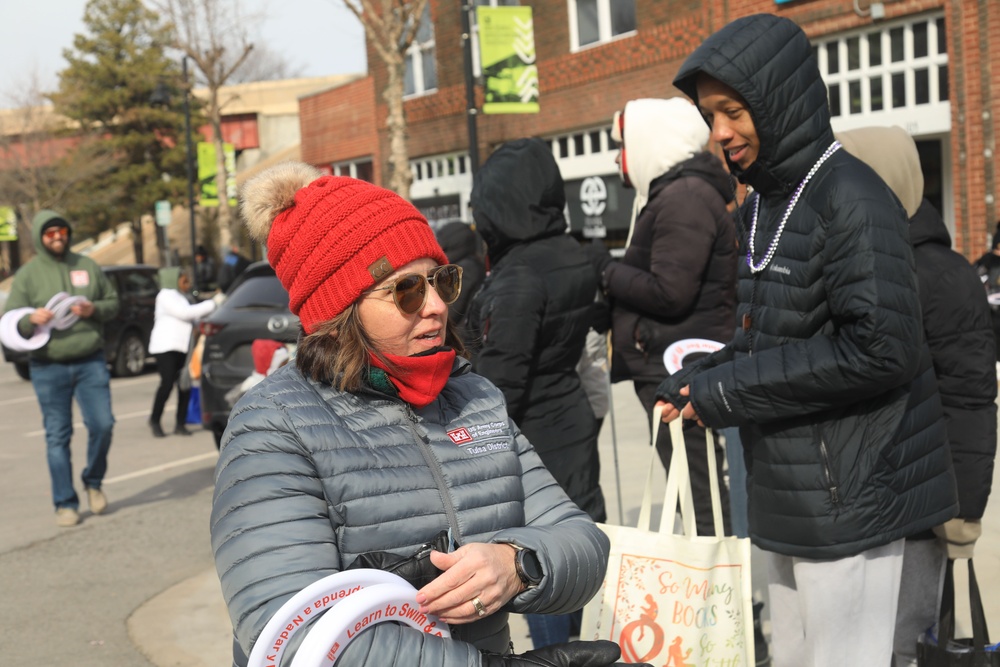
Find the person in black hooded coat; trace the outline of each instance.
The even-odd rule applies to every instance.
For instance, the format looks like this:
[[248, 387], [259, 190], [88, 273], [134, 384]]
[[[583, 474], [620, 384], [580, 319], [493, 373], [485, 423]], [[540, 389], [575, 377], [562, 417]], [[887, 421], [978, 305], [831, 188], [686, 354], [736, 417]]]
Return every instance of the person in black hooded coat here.
[[993, 367], [995, 345], [986, 296], [974, 266], [952, 248], [951, 236], [939, 212], [923, 196], [923, 177], [916, 143], [906, 131], [899, 127], [864, 127], [836, 134], [846, 150], [873, 168], [898, 197], [909, 218], [910, 241], [913, 247], [924, 331], [931, 354], [945, 416], [952, 460], [958, 484], [960, 509], [959, 516], [931, 530], [907, 537], [895, 634], [895, 667], [910, 667], [917, 664], [916, 638], [937, 622], [946, 558], [971, 558], [992, 484], [997, 431], [997, 388]]
[[[561, 174], [548, 146], [536, 137], [506, 142], [490, 156], [475, 177], [470, 201], [477, 229], [486, 243], [490, 272], [470, 311], [470, 326], [481, 334], [480, 347], [473, 360], [474, 370], [502, 389], [510, 415], [536, 449], [543, 462], [570, 498], [596, 521], [603, 522], [607, 516], [601, 488], [597, 422], [576, 370], [592, 320], [597, 281], [593, 268], [578, 242], [566, 233], [564, 185]], [[539, 636], [544, 630], [528, 615], [536, 648], [547, 640]], [[549, 636], [548, 641], [566, 640], [570, 628], [565, 622], [556, 636]]]
[[665, 380], [657, 390], [666, 422], [682, 415], [715, 428], [739, 426], [748, 466], [749, 528], [752, 541], [767, 553], [774, 667], [890, 665], [905, 538], [943, 523], [958, 514], [957, 490], [934, 371], [924, 336], [906, 213], [889, 188], [870, 167], [840, 148], [832, 132], [826, 89], [808, 38], [791, 20], [761, 13], [731, 22], [700, 45], [682, 65], [673, 83], [698, 104], [734, 175], [753, 189], [738, 212], [748, 233], [741, 245], [737, 316], [742, 329], [729, 345]]
[[462, 291], [458, 298], [449, 306], [449, 321], [463, 332], [463, 340], [465, 339], [467, 311], [471, 302], [485, 278], [486, 270], [482, 254], [482, 239], [472, 226], [461, 221], [454, 221], [442, 225], [436, 232], [437, 240], [451, 263], [462, 267]]

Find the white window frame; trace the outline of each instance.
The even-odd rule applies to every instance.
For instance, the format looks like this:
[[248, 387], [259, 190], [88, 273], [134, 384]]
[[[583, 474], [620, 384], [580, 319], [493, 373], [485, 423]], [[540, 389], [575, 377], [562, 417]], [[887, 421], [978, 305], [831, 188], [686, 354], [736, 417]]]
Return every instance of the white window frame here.
[[[875, 125], [899, 125], [916, 137], [950, 132], [951, 105], [949, 100], [941, 100], [938, 71], [942, 66], [948, 67], [948, 53], [938, 53], [937, 20], [944, 16], [941, 11], [884, 23], [814, 41], [820, 71], [828, 88], [836, 86], [840, 89], [840, 115], [832, 117], [831, 122], [835, 132]], [[913, 54], [913, 24], [928, 23], [928, 55], [917, 59]], [[915, 104], [915, 71], [919, 69], [927, 69], [929, 73], [929, 103]], [[890, 30], [903, 27], [904, 56], [902, 61], [891, 63]], [[904, 73], [906, 98], [903, 106], [893, 108], [892, 89], [892, 75]], [[873, 33], [881, 33], [882, 64], [874, 67], [869, 66], [869, 47], [868, 36]], [[847, 41], [859, 37], [860, 69], [847, 71]], [[883, 109], [872, 112], [870, 80], [878, 76], [882, 80]], [[861, 113], [850, 113], [850, 100], [849, 85], [853, 81], [861, 81]], [[827, 44], [837, 43], [839, 70], [836, 74], [828, 74]], [[955, 74], [949, 69], [949, 78]]]
[[417, 200], [448, 196], [458, 194], [460, 201], [461, 219], [467, 222], [472, 221], [467, 209], [472, 187], [472, 175], [471, 162], [467, 152], [458, 152], [417, 157], [409, 159], [413, 180], [410, 187], [410, 200]]
[[359, 158], [354, 160], [331, 163], [330, 167], [333, 176], [348, 176], [352, 178], [358, 178], [357, 171], [358, 164], [370, 164], [374, 170], [374, 159], [370, 156], [366, 158]]
[[570, 38], [570, 51], [574, 53], [591, 48], [617, 40], [633, 36], [637, 33], [636, 29], [616, 35], [611, 35], [611, 21], [610, 0], [597, 0], [598, 16], [598, 30], [599, 36], [597, 41], [584, 45], [580, 45], [578, 24], [577, 7], [578, 0], [567, 0]]
[[[421, 18], [422, 22], [425, 17], [429, 24], [430, 38], [422, 42], [418, 42], [416, 38], [407, 50], [404, 71], [404, 99], [410, 99], [437, 92], [437, 77], [435, 77], [435, 85], [427, 88], [424, 81], [423, 59], [428, 57], [433, 59], [433, 64], [436, 74], [436, 46], [435, 33], [429, 10], [431, 4], [427, 3], [425, 13]], [[405, 67], [412, 67], [414, 87], [414, 91], [410, 93], [405, 92]], [[434, 54], [429, 57], [428, 50]], [[421, 30], [418, 26], [417, 33]]]
[[[552, 136], [545, 139], [557, 162], [563, 179], [567, 181], [598, 175], [615, 174], [618, 169], [615, 161], [619, 148], [610, 138], [611, 125], [605, 125], [589, 128], [571, 133]], [[599, 133], [599, 145], [595, 151], [590, 136], [594, 132]], [[577, 139], [582, 136], [584, 152], [578, 152]], [[567, 150], [563, 153], [563, 141]]]

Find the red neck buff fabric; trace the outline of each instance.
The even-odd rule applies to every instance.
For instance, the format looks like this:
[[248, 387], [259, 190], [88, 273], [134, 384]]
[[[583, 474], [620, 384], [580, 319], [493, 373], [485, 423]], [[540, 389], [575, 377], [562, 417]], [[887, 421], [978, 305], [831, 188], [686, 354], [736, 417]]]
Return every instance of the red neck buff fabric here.
[[396, 388], [401, 399], [418, 408], [423, 408], [435, 400], [447, 382], [451, 372], [456, 354], [455, 349], [445, 348], [433, 353], [419, 356], [399, 356], [387, 354], [383, 355], [396, 367], [392, 372], [375, 355], [369, 355], [372, 365], [386, 372], [390, 381]]

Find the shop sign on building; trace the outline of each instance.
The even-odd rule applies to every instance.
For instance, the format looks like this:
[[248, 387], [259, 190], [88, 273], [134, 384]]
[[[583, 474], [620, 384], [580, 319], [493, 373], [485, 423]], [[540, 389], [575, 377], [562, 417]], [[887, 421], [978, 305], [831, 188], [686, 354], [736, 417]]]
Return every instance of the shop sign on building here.
[[13, 207], [5, 206], [0, 206], [0, 241], [17, 241], [16, 213]]
[[[198, 172], [198, 177], [200, 197], [199, 202], [202, 207], [217, 207], [219, 203], [216, 181], [216, 152], [214, 142], [199, 142], [197, 146]], [[227, 188], [230, 206], [236, 207], [237, 203], [236, 166], [236, 159], [234, 145], [224, 142], [225, 162], [227, 174]]]
[[539, 101], [538, 78], [531, 6], [513, 6], [491, 7], [477, 7], [480, 53], [484, 83], [484, 95], [483, 114], [539, 113]]
[[454, 195], [414, 200], [413, 204], [428, 221], [432, 229], [437, 230], [443, 223], [461, 219], [460, 195]]
[[581, 179], [567, 181], [564, 186], [566, 195], [570, 232], [589, 239], [600, 238], [614, 238], [623, 241], [627, 235], [630, 222], [634, 191], [625, 189], [616, 174], [592, 176]]

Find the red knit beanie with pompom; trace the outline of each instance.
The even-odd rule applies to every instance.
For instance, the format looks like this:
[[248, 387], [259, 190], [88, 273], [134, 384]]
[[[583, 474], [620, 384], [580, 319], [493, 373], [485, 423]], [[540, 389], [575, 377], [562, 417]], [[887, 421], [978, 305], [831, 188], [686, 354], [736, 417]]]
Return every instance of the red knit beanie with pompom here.
[[251, 234], [268, 248], [267, 257], [290, 297], [289, 309], [298, 316], [306, 332], [313, 333], [319, 324], [332, 319], [388, 274], [417, 259], [430, 258], [443, 265], [448, 262], [424, 216], [410, 203], [392, 191], [349, 177], [322, 176], [315, 168], [302, 163], [286, 162], [266, 170], [246, 183], [242, 191], [241, 211]]

